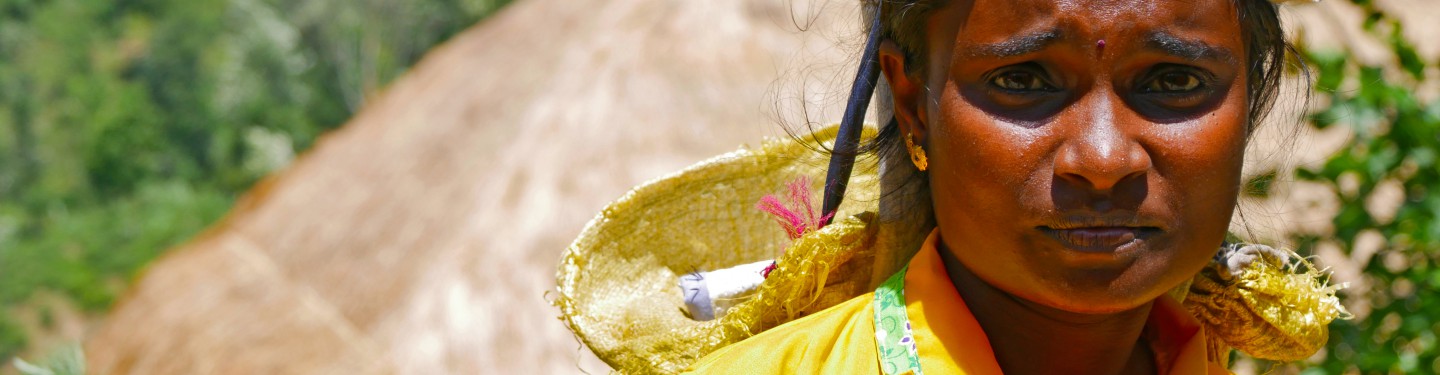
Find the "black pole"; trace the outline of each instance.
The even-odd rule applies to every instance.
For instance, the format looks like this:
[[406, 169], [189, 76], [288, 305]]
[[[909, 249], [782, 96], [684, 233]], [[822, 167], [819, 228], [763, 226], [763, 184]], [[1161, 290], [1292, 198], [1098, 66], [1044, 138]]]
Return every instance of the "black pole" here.
[[[857, 154], [864, 118], [874, 92], [880, 73], [878, 54], [882, 22], [881, 9], [877, 5], [870, 27], [858, 70], [841, 124], [833, 147], [825, 184], [822, 213], [828, 215], [836, 212], [844, 196]], [[833, 215], [822, 224], [828, 225]]]

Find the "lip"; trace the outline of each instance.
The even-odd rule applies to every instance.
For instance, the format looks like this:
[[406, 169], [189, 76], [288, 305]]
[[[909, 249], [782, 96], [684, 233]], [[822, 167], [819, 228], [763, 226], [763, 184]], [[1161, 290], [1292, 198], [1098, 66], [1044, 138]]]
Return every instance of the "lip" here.
[[1089, 213], [1081, 213], [1069, 215], [1036, 228], [1066, 247], [1076, 251], [1088, 253], [1115, 253], [1130, 245], [1145, 241], [1164, 231], [1158, 221], [1130, 212], [1126, 212], [1100, 215]]
[[1081, 227], [1065, 229], [1059, 229], [1048, 227], [1039, 227], [1040, 230], [1066, 247], [1073, 250], [1089, 253], [1112, 253], [1117, 252], [1126, 246], [1147, 239], [1160, 231], [1156, 227], [1125, 227]]

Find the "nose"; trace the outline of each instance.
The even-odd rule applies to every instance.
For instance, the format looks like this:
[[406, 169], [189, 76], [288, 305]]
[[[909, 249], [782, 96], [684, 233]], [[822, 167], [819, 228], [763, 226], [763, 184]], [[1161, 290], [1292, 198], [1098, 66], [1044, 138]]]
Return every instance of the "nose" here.
[[1108, 95], [1093, 95], [1075, 106], [1068, 124], [1063, 124], [1065, 137], [1056, 154], [1054, 164], [1056, 177], [1098, 192], [1108, 192], [1125, 181], [1143, 176], [1152, 167], [1149, 153], [1141, 143], [1115, 120], [1123, 115], [1125, 108], [1117, 108], [1113, 103], [1122, 103]]

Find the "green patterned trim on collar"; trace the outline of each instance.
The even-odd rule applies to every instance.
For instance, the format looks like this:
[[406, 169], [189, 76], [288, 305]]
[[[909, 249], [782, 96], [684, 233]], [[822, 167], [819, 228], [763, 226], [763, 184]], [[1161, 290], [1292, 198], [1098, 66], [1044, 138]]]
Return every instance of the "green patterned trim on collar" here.
[[904, 299], [904, 279], [908, 266], [899, 271], [876, 289], [873, 302], [877, 350], [882, 372], [888, 375], [911, 373], [918, 375], [924, 375], [921, 369], [916, 345]]

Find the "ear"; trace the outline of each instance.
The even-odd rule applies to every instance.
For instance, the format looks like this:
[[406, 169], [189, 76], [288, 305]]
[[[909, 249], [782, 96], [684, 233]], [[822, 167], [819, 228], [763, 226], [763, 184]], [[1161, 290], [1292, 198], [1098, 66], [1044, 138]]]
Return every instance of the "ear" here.
[[904, 53], [898, 45], [891, 40], [884, 40], [880, 46], [878, 56], [882, 71], [891, 90], [893, 101], [893, 114], [901, 132], [901, 137], [913, 135], [915, 143], [923, 146], [928, 130], [925, 112], [925, 98], [924, 83], [918, 75], [906, 74], [906, 59]]

